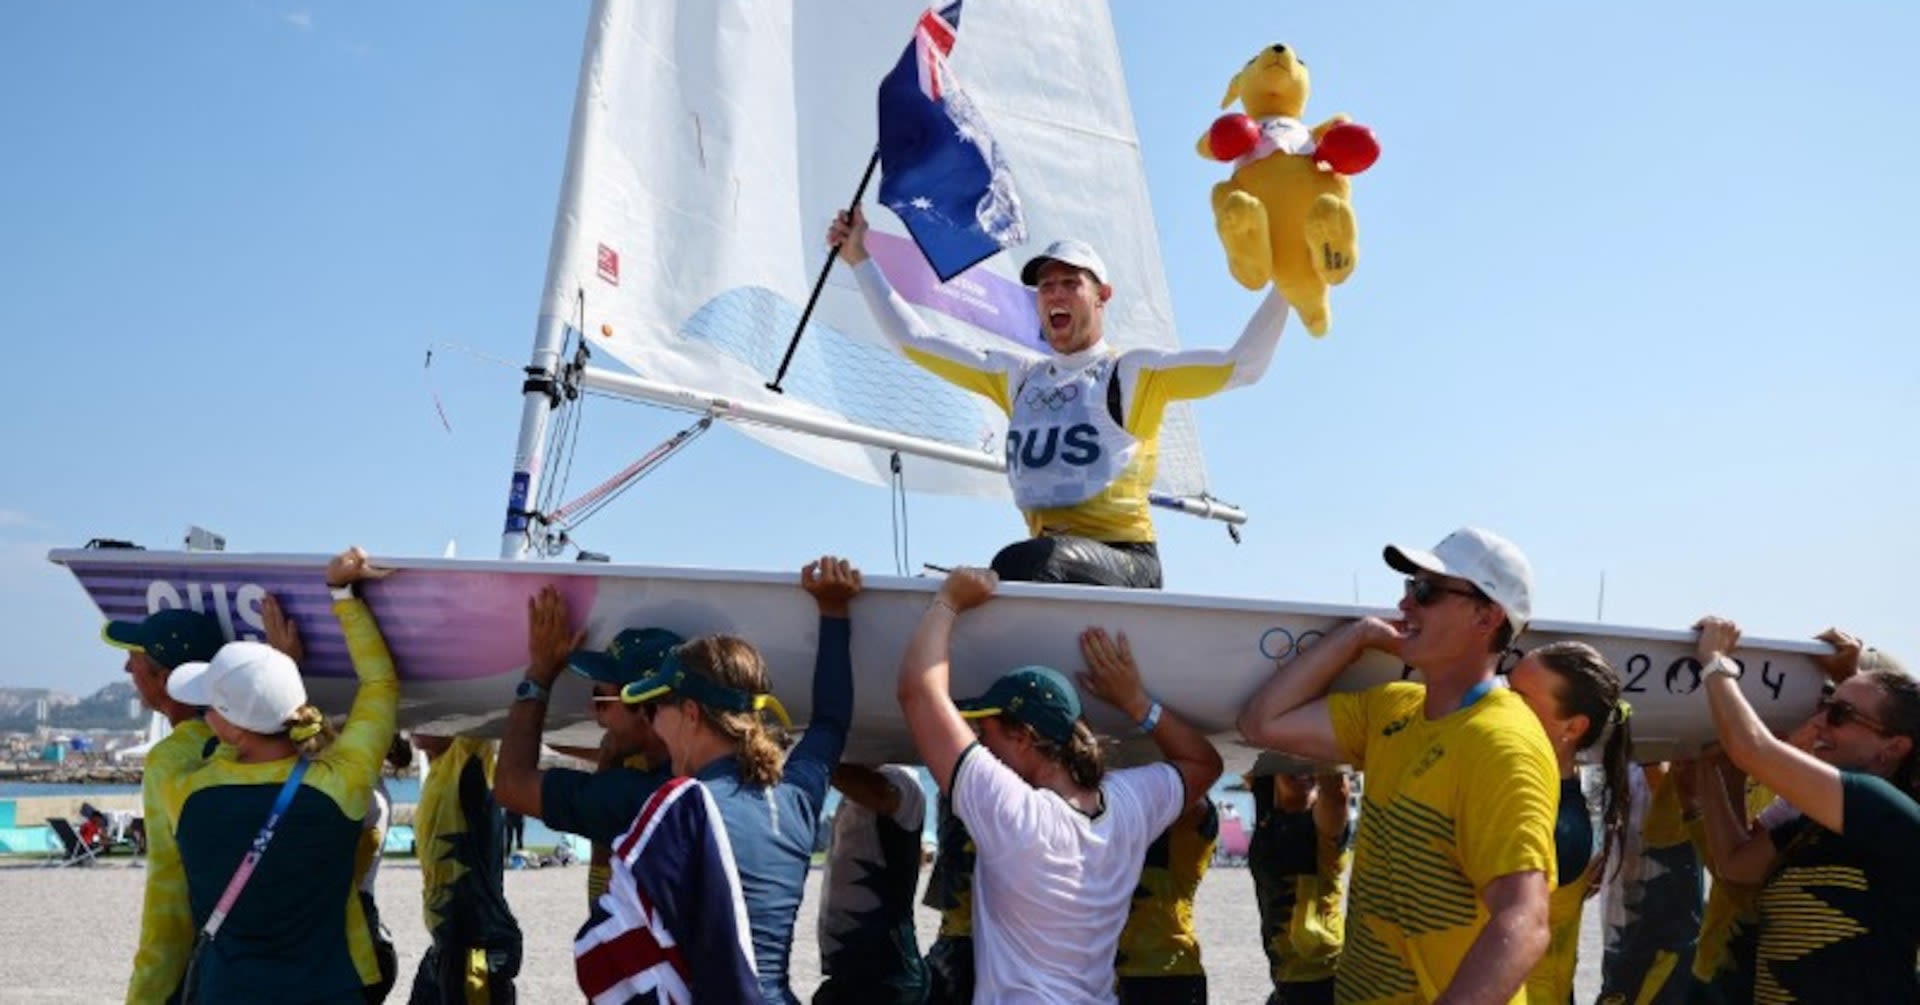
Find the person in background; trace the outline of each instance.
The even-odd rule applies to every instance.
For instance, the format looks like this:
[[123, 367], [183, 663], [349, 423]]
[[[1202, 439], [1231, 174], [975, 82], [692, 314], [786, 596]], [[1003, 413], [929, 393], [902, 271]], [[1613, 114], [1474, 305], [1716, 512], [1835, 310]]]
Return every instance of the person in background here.
[[1211, 864], [1220, 829], [1219, 812], [1209, 795], [1194, 803], [1148, 846], [1116, 957], [1117, 994], [1120, 1005], [1204, 1005], [1208, 998], [1206, 973], [1193, 920], [1193, 905], [1199, 884]]
[[926, 797], [914, 769], [900, 765], [872, 766], [842, 763], [833, 769], [832, 783], [843, 799], [834, 815], [821, 890], [818, 939], [823, 979], [811, 1002], [815, 1005], [864, 1002], [921, 1005], [927, 994], [927, 971], [919, 952], [913, 914], [922, 856], [922, 836], [926, 819]]
[[[553, 830], [586, 838], [594, 847], [586, 884], [589, 907], [608, 888], [610, 843], [627, 829], [642, 805], [667, 778], [666, 751], [642, 708], [621, 702], [621, 688], [658, 669], [669, 652], [685, 640], [676, 633], [657, 627], [628, 628], [616, 634], [603, 651], [583, 649], [584, 633], [570, 628], [570, 616], [563, 594], [549, 584], [528, 600], [529, 641], [527, 673], [516, 689], [501, 740], [494, 795], [503, 808], [515, 814], [534, 817]], [[570, 670], [591, 683], [593, 717], [603, 731], [595, 772], [540, 767], [541, 741], [551, 691], [563, 671]]]
[[[357, 594], [357, 583], [378, 574], [357, 547], [333, 558], [325, 577], [360, 685], [344, 727], [336, 734], [320, 710], [309, 703], [296, 663], [282, 651], [256, 642], [229, 642], [209, 662], [182, 664], [167, 679], [168, 692], [177, 702], [207, 707], [206, 722], [223, 744], [212, 758], [166, 783], [163, 794], [187, 877], [186, 901], [169, 907], [188, 914], [203, 934], [244, 858], [252, 866], [216, 933], [201, 936], [182, 992], [204, 1002], [257, 1001], [263, 988], [272, 988], [271, 1001], [363, 1003], [366, 983], [349, 949], [349, 907], [358, 905], [354, 873], [356, 853], [379, 770], [394, 733], [399, 688], [392, 660], [369, 610]], [[257, 854], [257, 837], [270, 820], [274, 828], [270, 845]]]
[[1260, 918], [1260, 933], [1273, 985], [1266, 1005], [1333, 1005], [1334, 978], [1343, 942], [1343, 915], [1348, 871], [1352, 864], [1354, 831], [1349, 818], [1350, 782], [1346, 772], [1332, 771], [1321, 774], [1281, 772], [1254, 776], [1248, 783], [1254, 806], [1254, 827], [1249, 844], [1247, 861]]
[[139, 940], [127, 993], [127, 1005], [161, 1005], [177, 993], [194, 938], [190, 915], [176, 908], [186, 900], [186, 878], [175, 842], [174, 828], [162, 795], [164, 787], [201, 763], [217, 742], [203, 718], [205, 709], [180, 702], [167, 693], [167, 680], [173, 669], [185, 663], [210, 661], [226, 640], [214, 617], [184, 609], [165, 609], [138, 621], [112, 621], [102, 628], [104, 641], [127, 652], [124, 669], [145, 707], [167, 718], [172, 730], [147, 752], [142, 771], [142, 802], [147, 864]]
[[972, 1005], [974, 978], [972, 927], [972, 891], [976, 849], [964, 823], [953, 814], [948, 796], [943, 791], [937, 800], [936, 849], [922, 904], [939, 912], [940, 919], [936, 937], [925, 956], [929, 1005]]
[[[524, 851], [525, 843], [525, 814], [514, 810], [506, 810], [503, 814], [503, 848], [512, 851]], [[498, 772], [496, 764], [496, 778]]]
[[1691, 968], [1702, 919], [1704, 892], [1702, 869], [1695, 841], [1704, 839], [1699, 827], [1700, 811], [1695, 764], [1691, 759], [1662, 764], [1629, 766], [1631, 801], [1620, 865], [1608, 876], [1603, 895], [1606, 932], [1598, 1005], [1682, 1005], [1692, 981]]
[[1709, 851], [1718, 870], [1737, 882], [1762, 883], [1753, 983], [1754, 1000], [1813, 1003], [1920, 1001], [1914, 963], [1920, 943], [1920, 871], [1910, 853], [1920, 838], [1920, 805], [1915, 802], [1916, 744], [1920, 742], [1920, 684], [1896, 666], [1879, 666], [1846, 676], [1823, 701], [1808, 725], [1808, 750], [1772, 735], [1739, 689], [1745, 667], [1734, 658], [1741, 632], [1731, 621], [1710, 616], [1700, 621], [1697, 653], [1706, 697], [1725, 756], [1802, 814], [1763, 832], [1743, 828], [1728, 798], [1708, 799], [1705, 808]]
[[432, 941], [422, 958], [411, 988], [410, 1005], [473, 1005], [477, 1002], [510, 1003], [515, 999], [514, 981], [521, 962], [522, 942], [520, 927], [504, 897], [501, 815], [491, 795], [494, 754], [493, 741], [469, 737], [444, 738], [414, 734], [413, 744], [427, 754], [429, 762], [413, 821], [423, 889], [423, 920]]
[[[1555, 832], [1555, 881], [1548, 903], [1549, 949], [1526, 979], [1528, 1005], [1564, 1005], [1572, 999], [1583, 906], [1610, 862], [1620, 862], [1626, 827], [1629, 800], [1627, 769], [1632, 760], [1631, 707], [1622, 702], [1620, 676], [1591, 645], [1577, 642], [1553, 642], [1526, 653], [1509, 674], [1509, 685], [1536, 715], [1553, 750], [1561, 780]], [[1576, 759], [1578, 753], [1605, 740], [1600, 766], [1604, 780], [1601, 834], [1597, 842]]]

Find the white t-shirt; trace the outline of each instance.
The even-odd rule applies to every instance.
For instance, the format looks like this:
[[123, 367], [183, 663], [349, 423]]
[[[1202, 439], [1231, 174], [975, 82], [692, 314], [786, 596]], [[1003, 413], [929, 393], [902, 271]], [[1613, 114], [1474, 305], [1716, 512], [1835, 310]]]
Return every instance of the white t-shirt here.
[[1093, 818], [1081, 813], [1054, 792], [1029, 785], [977, 743], [963, 754], [953, 781], [952, 808], [971, 833], [977, 850], [973, 886], [973, 933], [976, 980], [974, 1002], [1114, 1003], [1114, 959], [1148, 845], [1181, 814], [1185, 786], [1177, 769], [1166, 763], [1106, 773], [1101, 788], [1105, 808]]

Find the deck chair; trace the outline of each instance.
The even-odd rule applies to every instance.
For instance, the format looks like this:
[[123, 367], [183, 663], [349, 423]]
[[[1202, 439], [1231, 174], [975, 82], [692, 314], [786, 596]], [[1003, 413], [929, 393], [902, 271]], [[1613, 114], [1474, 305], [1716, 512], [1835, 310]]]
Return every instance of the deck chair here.
[[47, 824], [62, 846], [62, 850], [51, 855], [46, 865], [50, 867], [62, 867], [94, 864], [99, 848], [82, 840], [70, 821], [64, 818], [46, 818]]

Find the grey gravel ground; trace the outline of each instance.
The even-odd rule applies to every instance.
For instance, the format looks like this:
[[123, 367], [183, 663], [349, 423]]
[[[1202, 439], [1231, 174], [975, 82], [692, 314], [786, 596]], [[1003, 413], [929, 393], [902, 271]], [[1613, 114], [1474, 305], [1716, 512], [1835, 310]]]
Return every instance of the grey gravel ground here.
[[[7, 1003], [93, 1003], [122, 1000], [137, 938], [144, 871], [111, 860], [102, 866], [64, 869], [0, 867], [0, 999]], [[526, 934], [525, 961], [518, 985], [522, 1002], [580, 1002], [572, 974], [571, 938], [585, 914], [583, 867], [508, 872], [505, 889]], [[1266, 978], [1249, 878], [1243, 869], [1215, 869], [1200, 888], [1196, 911], [1214, 1002], [1257, 1003], [1264, 999]], [[395, 935], [403, 973], [410, 976], [428, 942], [421, 920], [418, 867], [401, 860], [382, 866], [378, 898], [385, 922]], [[818, 980], [817, 946], [811, 921], [816, 911], [819, 871], [811, 876], [794, 945], [792, 969], [796, 993], [808, 999]], [[1596, 990], [1600, 940], [1594, 904], [1590, 901], [1576, 1001], [1591, 1002]], [[922, 945], [930, 939], [937, 920], [931, 911], [920, 911]], [[405, 978], [393, 1001], [404, 1001]]]

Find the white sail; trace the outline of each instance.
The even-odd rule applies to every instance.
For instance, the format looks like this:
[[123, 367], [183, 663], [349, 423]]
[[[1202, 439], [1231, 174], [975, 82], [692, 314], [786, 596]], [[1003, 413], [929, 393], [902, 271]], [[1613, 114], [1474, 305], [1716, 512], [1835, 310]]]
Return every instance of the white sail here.
[[[783, 383], [786, 394], [767, 391], [826, 253], [820, 241], [830, 214], [846, 205], [874, 148], [876, 87], [908, 42], [923, 0], [796, 5], [787, 0], [602, 2], [592, 12], [542, 310], [543, 328], [568, 325], [643, 378], [753, 405], [775, 405], [999, 456], [1006, 419], [991, 405], [920, 370], [884, 343], [844, 268], [835, 271]], [[1107, 336], [1117, 347], [1176, 345], [1173, 318], [1112, 24], [1103, 3], [967, 0], [951, 65], [981, 109], [1013, 169], [1036, 246], [1059, 236], [1080, 236], [1099, 248], [1114, 275]], [[892, 281], [943, 332], [962, 339], [1038, 339], [1031, 297], [1014, 279], [1019, 263], [1001, 254], [940, 288], [892, 213], [875, 207], [868, 189], [871, 247]], [[885, 482], [889, 450], [749, 423], [744, 431], [790, 454], [859, 480]], [[1158, 492], [1180, 496], [1205, 491], [1198, 444], [1189, 413], [1176, 407], [1163, 427]], [[909, 489], [961, 494], [1006, 494], [1004, 477], [987, 469], [909, 458], [903, 470]]]

